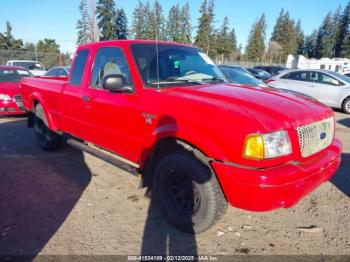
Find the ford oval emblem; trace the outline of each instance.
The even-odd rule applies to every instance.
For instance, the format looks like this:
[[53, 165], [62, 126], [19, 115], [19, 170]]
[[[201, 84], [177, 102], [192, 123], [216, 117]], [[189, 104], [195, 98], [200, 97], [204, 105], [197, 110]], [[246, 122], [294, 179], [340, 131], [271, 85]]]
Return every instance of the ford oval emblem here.
[[326, 132], [322, 132], [320, 135], [320, 139], [323, 140], [327, 137], [327, 136]]

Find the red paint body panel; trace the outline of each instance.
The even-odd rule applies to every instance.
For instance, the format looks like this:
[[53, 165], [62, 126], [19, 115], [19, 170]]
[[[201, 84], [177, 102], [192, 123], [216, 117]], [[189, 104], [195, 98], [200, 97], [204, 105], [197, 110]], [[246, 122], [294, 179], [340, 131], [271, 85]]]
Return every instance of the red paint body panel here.
[[1, 112], [0, 110], [0, 116], [15, 115], [21, 115], [25, 114], [25, 112], [20, 110], [19, 106], [18, 105], [15, 100], [15, 96], [19, 95], [21, 94], [20, 83], [18, 82], [0, 82], [0, 94], [2, 94], [9, 95], [11, 99], [10, 101], [6, 101], [0, 100], [0, 108], [13, 109], [14, 109], [14, 111], [6, 112]]
[[[313, 100], [267, 88], [255, 88], [230, 84], [217, 84], [194, 86], [181, 86], [159, 89], [145, 87], [130, 50], [130, 45], [134, 43], [153, 42], [151, 41], [128, 41], [104, 42], [82, 46], [78, 50], [86, 49], [90, 51], [81, 86], [71, 86], [66, 78], [54, 79], [41, 78], [23, 79], [22, 84], [23, 101], [27, 110], [33, 111], [34, 101], [41, 102], [51, 129], [68, 133], [105, 148], [143, 167], [145, 161], [159, 140], [168, 137], [177, 138], [195, 146], [213, 160], [212, 164], [227, 198], [232, 205], [251, 210], [266, 210], [282, 207], [288, 207], [298, 201], [301, 197], [331, 176], [339, 163], [341, 145], [335, 139], [333, 145], [318, 153], [307, 158], [302, 158], [296, 131], [296, 127], [334, 116], [331, 109]], [[121, 48], [128, 62], [136, 92], [130, 94], [120, 94], [90, 88], [92, 66], [98, 49], [112, 46]], [[261, 161], [250, 160], [242, 157], [242, 151], [247, 135], [254, 133], [264, 133], [286, 129], [291, 139], [293, 153], [287, 156]], [[237, 168], [227, 163], [233, 163], [246, 168]], [[325, 168], [321, 176], [316, 176], [321, 168]], [[82, 96], [88, 96], [91, 100], [83, 101]], [[147, 116], [152, 116], [151, 121], [146, 121]], [[298, 162], [298, 166], [289, 163], [293, 161]]]
[[284, 207], [287, 208], [295, 204], [304, 196], [329, 179], [336, 171], [340, 163], [339, 155], [342, 149], [341, 143], [335, 139], [333, 143], [330, 147], [308, 161], [298, 164], [289, 163], [271, 168], [253, 170], [231, 166], [216, 162], [212, 164], [222, 186], [226, 196], [231, 205], [240, 208], [253, 211], [265, 211]]

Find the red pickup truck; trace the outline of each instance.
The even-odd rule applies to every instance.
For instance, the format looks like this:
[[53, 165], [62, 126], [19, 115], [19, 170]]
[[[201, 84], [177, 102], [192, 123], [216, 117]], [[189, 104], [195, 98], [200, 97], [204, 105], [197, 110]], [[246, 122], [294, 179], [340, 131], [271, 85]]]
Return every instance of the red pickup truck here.
[[342, 145], [334, 136], [335, 124], [332, 110], [316, 101], [308, 98], [267, 88], [260, 88], [230, 84], [208, 56], [196, 47], [165, 42], [125, 40], [104, 42], [80, 46], [75, 55], [69, 78], [56, 79], [30, 78], [22, 80], [23, 103], [29, 115], [28, 124], [34, 128], [39, 144], [44, 150], [58, 150], [64, 133], [69, 144], [128, 170], [142, 175], [144, 185], [152, 187], [152, 195], [169, 222], [186, 232], [203, 232], [216, 223], [223, 215], [229, 202], [232, 206], [253, 211], [262, 211], [290, 207], [333, 175], [339, 165]]

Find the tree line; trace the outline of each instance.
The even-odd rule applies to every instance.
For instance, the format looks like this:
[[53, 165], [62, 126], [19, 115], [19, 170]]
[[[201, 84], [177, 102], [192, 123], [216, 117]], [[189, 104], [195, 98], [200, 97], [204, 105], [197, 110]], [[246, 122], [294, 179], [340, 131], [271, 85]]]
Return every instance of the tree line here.
[[5, 31], [2, 33], [0, 33], [0, 64], [5, 64], [9, 60], [36, 60], [40, 61], [48, 68], [58, 65], [68, 64], [70, 60], [70, 55], [67, 53], [63, 53], [60, 51], [60, 47], [56, 42], [56, 40], [46, 38], [37, 42], [38, 43], [25, 42], [21, 39], [16, 39], [13, 35], [12, 31], [12, 27], [9, 21], [7, 21]]
[[[286, 10], [282, 9], [277, 18], [271, 36], [267, 39], [266, 30], [267, 26], [265, 14], [258, 18], [251, 27], [246, 46], [243, 51], [241, 45], [238, 46], [234, 28], [230, 23], [229, 18], [225, 17], [221, 22], [216, 20], [214, 0], [203, 0], [199, 9], [199, 16], [196, 25], [192, 25], [190, 6], [188, 2], [183, 5], [175, 4], [170, 7], [169, 11], [166, 15], [162, 6], [158, 0], [139, 0], [134, 9], [132, 15], [128, 18], [122, 6], [116, 6], [115, 0], [89, 0], [80, 0], [79, 6], [80, 16], [76, 26], [77, 32], [77, 44], [81, 44], [116, 39], [155, 39], [193, 44], [201, 48], [218, 62], [244, 60], [255, 62], [278, 63], [285, 63], [288, 54], [303, 55], [310, 58], [332, 57], [350, 57], [350, 1], [343, 10], [340, 6], [333, 12], [327, 13], [320, 26], [308, 35], [304, 33], [300, 20], [295, 21]], [[1, 59], [0, 63], [4, 63], [6, 59], [23, 59], [24, 53], [26, 59], [37, 59], [43, 62], [48, 69], [56, 64], [69, 64], [69, 53], [62, 54], [60, 48], [55, 39], [44, 39], [34, 43], [26, 42], [13, 36], [11, 24], [7, 21], [5, 31], [0, 34], [0, 45]]]
[[[237, 46], [237, 42], [234, 28], [230, 26], [228, 17], [224, 18], [220, 27], [216, 27], [214, 0], [204, 0], [199, 10], [200, 14], [197, 27], [193, 27], [191, 23], [190, 6], [188, 2], [183, 5], [175, 4], [170, 7], [168, 14], [165, 14], [162, 6], [158, 0], [152, 2], [139, 0], [133, 11], [131, 19], [128, 19], [122, 6], [118, 8], [114, 0], [98, 0], [95, 7], [92, 0], [81, 0], [79, 5], [80, 17], [77, 23], [78, 36], [77, 41], [77, 45], [93, 42], [98, 38], [101, 41], [119, 39], [145, 39], [171, 41], [182, 43], [194, 44], [202, 49], [211, 56], [234, 57], [235, 60], [240, 54], [240, 50]], [[93, 28], [97, 28], [97, 35]], [[198, 30], [194, 36], [194, 29]]]
[[265, 34], [266, 28], [265, 17], [264, 15], [252, 26], [245, 51], [246, 58], [251, 61], [274, 63], [285, 63], [288, 54], [297, 55], [303, 55], [309, 58], [315, 58], [319, 59], [323, 57], [333, 58], [338, 57], [350, 57], [350, 1], [344, 8], [338, 7], [334, 13], [328, 12], [324, 18], [319, 28], [315, 29], [311, 34], [307, 35], [302, 30], [300, 20], [296, 22], [290, 17], [289, 12], [282, 9], [276, 21], [271, 37], [268, 42], [267, 46], [265, 46], [266, 35]]
[[[181, 6], [177, 4], [171, 6], [169, 13], [165, 15], [162, 7], [158, 0], [152, 2], [139, 0], [133, 11], [130, 21], [127, 17], [123, 8], [116, 8], [115, 0], [98, 0], [95, 8], [92, 0], [90, 0], [90, 10], [96, 10], [88, 12], [88, 0], [81, 0], [80, 5], [81, 17], [77, 23], [78, 35], [78, 44], [82, 44], [100, 40], [127, 39], [154, 39], [193, 44], [201, 48], [211, 56], [220, 60], [236, 60], [243, 59], [255, 62], [278, 63], [285, 63], [288, 54], [303, 55], [310, 58], [332, 57], [350, 57], [350, 36], [349, 32], [350, 22], [350, 1], [344, 9], [338, 8], [334, 13], [330, 12], [326, 15], [321, 25], [309, 35], [304, 34], [300, 20], [295, 21], [286, 10], [282, 9], [277, 17], [271, 37], [267, 40], [266, 31], [267, 26], [265, 13], [255, 21], [251, 28], [246, 46], [243, 55], [241, 46], [237, 46], [237, 42], [234, 28], [230, 25], [229, 18], [225, 17], [218, 28], [217, 24], [214, 0], [203, 0], [199, 10], [200, 15], [196, 26], [191, 25], [190, 6], [188, 2]], [[96, 15], [97, 20], [94, 27], [94, 19]], [[97, 31], [92, 30], [97, 27]]]

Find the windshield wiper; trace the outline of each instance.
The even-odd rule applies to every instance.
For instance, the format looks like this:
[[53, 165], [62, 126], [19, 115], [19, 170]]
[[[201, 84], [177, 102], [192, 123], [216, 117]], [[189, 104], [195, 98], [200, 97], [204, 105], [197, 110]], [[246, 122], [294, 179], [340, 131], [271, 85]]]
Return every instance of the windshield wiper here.
[[182, 83], [186, 83], [198, 85], [202, 84], [200, 82], [188, 79], [179, 79], [173, 78], [175, 79], [168, 79], [164, 81], [155, 81], [148, 83], [151, 85], [168, 85], [166, 84], [174, 85], [178, 83], [180, 84]]
[[224, 79], [215, 77], [211, 77], [213, 78], [209, 78], [201, 79], [202, 82], [214, 82], [221, 83], [226, 82]]

